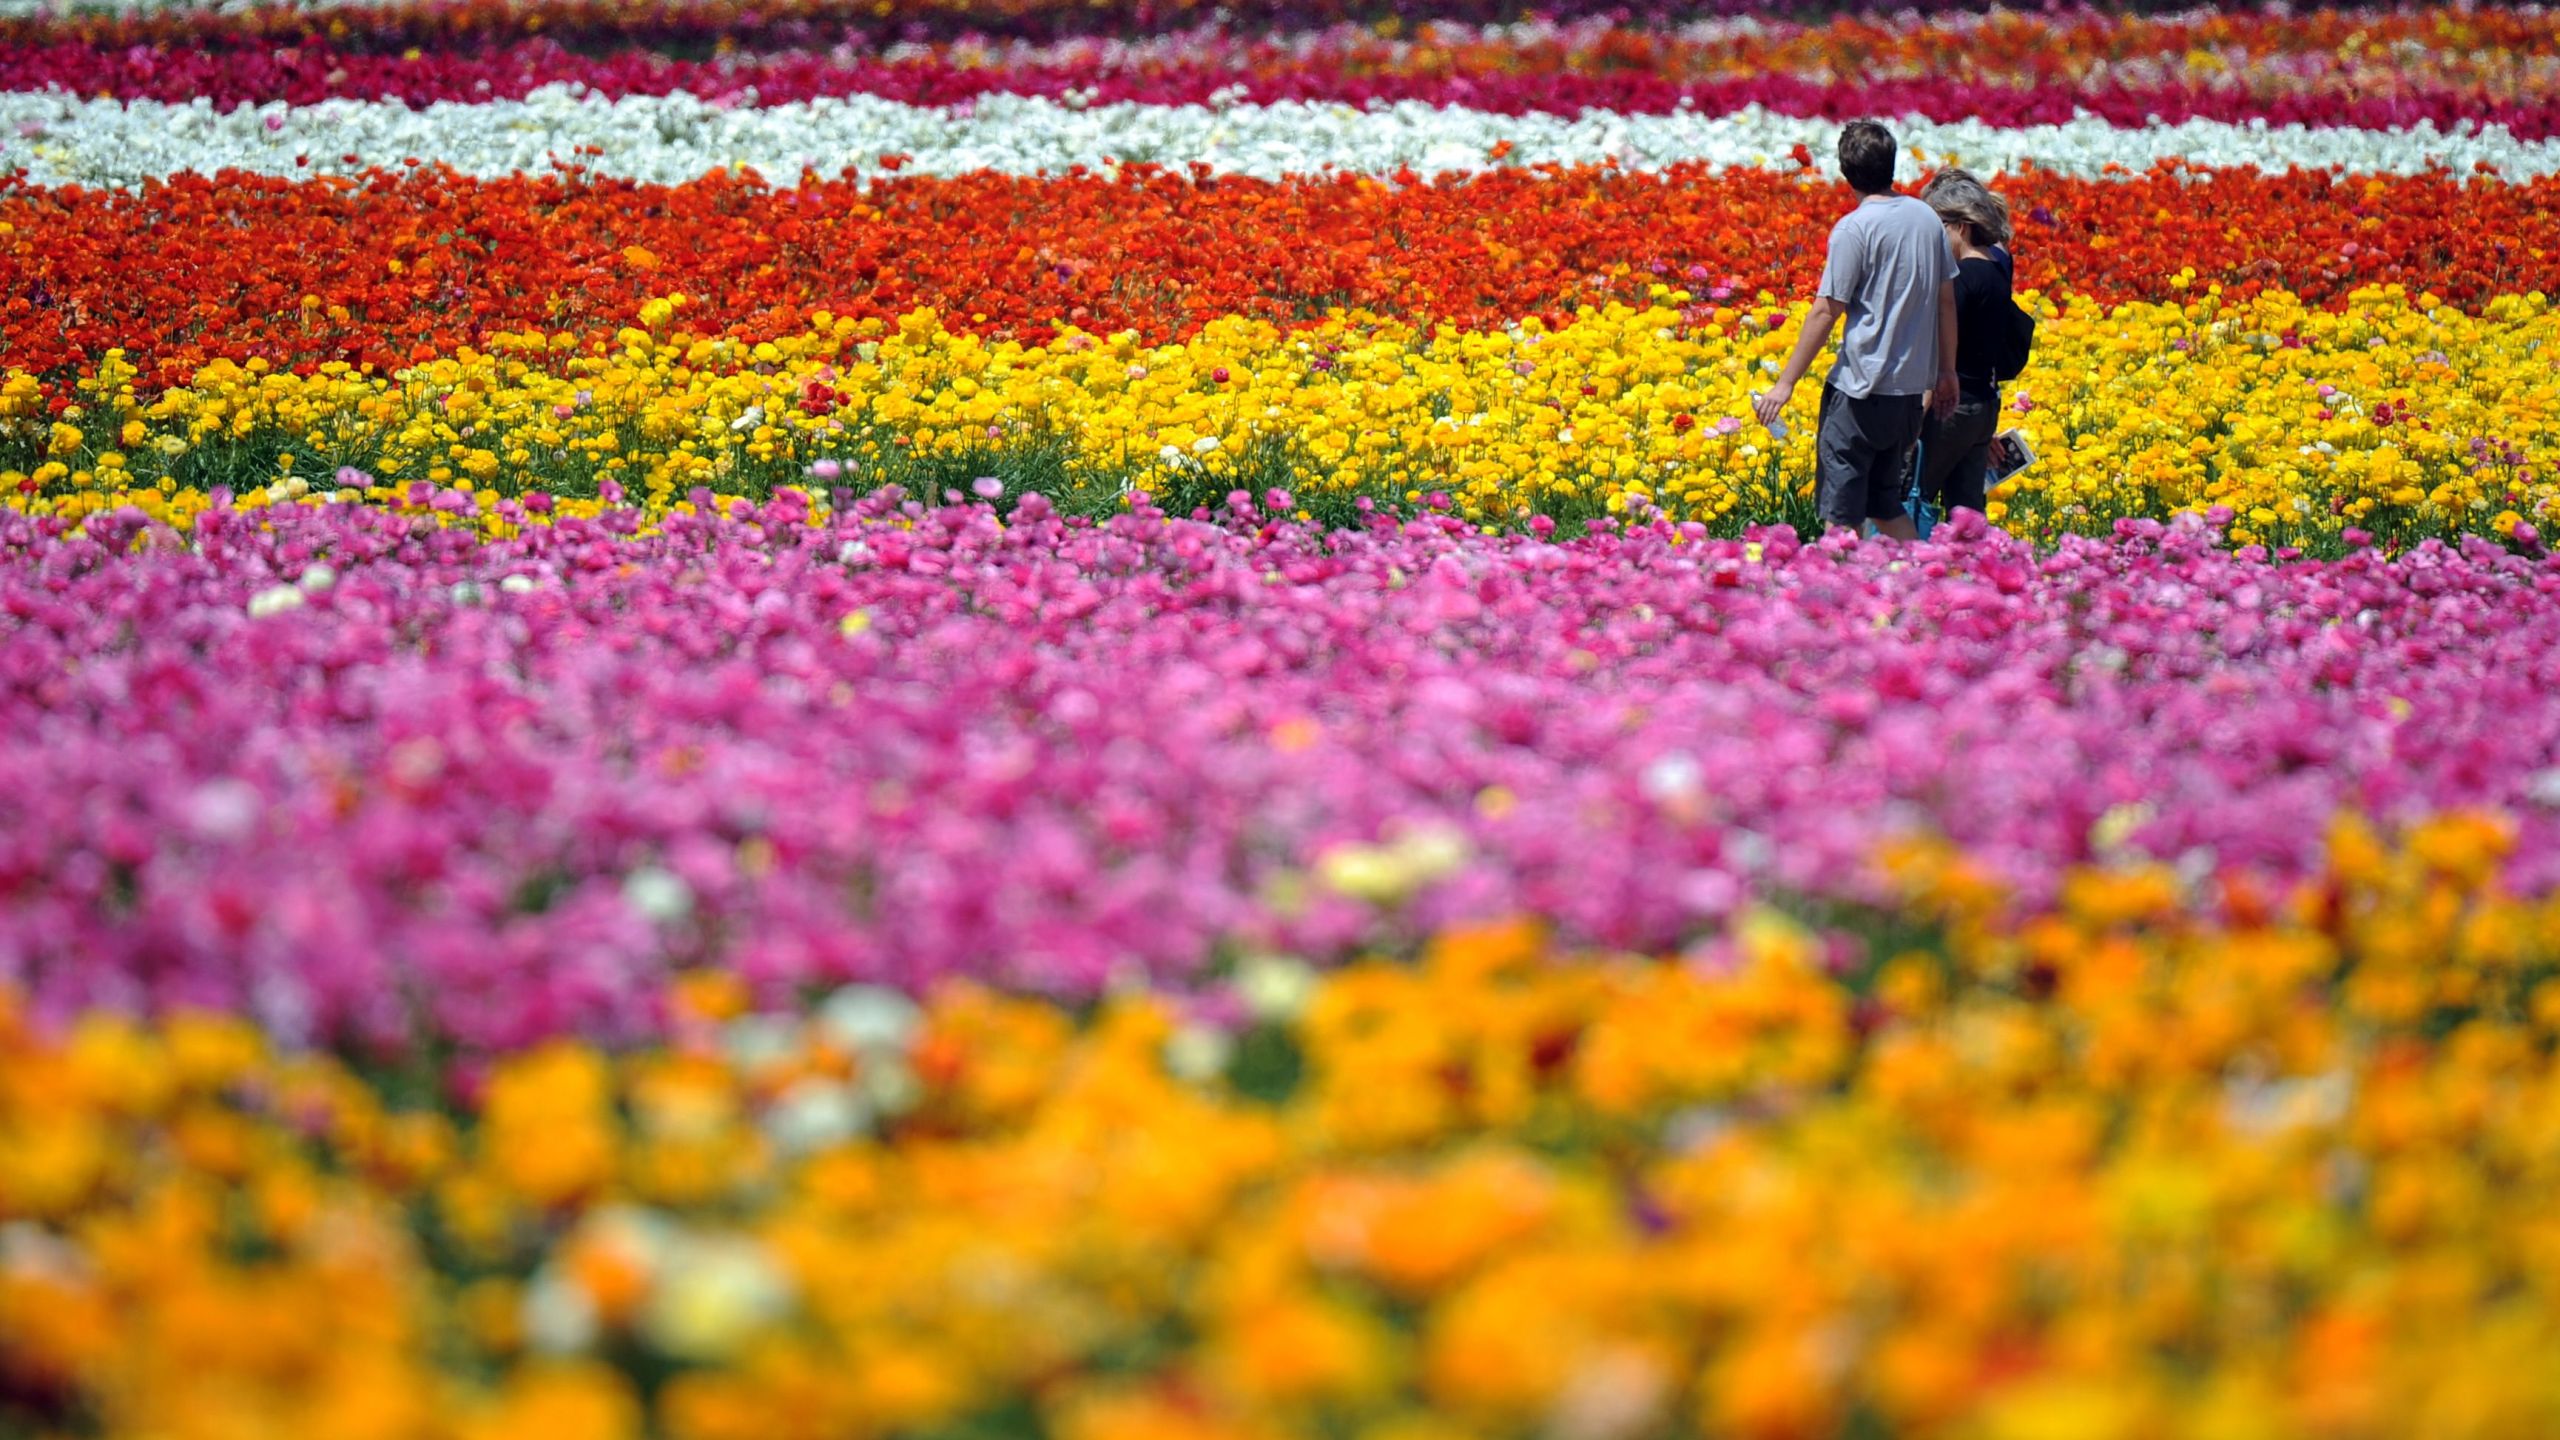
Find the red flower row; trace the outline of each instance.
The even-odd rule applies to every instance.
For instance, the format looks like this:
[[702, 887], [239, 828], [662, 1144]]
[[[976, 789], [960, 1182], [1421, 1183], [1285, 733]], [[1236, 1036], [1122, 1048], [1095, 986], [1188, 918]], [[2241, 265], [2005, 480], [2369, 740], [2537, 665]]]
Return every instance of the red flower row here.
[[317, 47], [228, 51], [193, 48], [0, 45], [0, 66], [18, 87], [181, 103], [203, 98], [220, 109], [278, 101], [304, 105], [337, 96], [425, 104], [519, 98], [544, 85], [572, 83], [609, 96], [677, 93], [766, 104], [867, 93], [919, 105], [955, 105], [991, 92], [1153, 103], [1208, 103], [1225, 94], [1255, 101], [1419, 101], [1500, 112], [1730, 113], [1754, 105], [1790, 115], [1843, 119], [1875, 113], [2018, 125], [2062, 122], [2085, 110], [2122, 126], [2197, 119], [2391, 128], [2499, 123], [2528, 140], [2560, 134], [2560, 95], [2522, 93], [2459, 66], [2439, 81], [2422, 66], [2378, 76], [2353, 67], [2272, 68], [2241, 82], [2092, 80], [2084, 62], [2018, 80], [1948, 44], [1947, 74], [1804, 76], [1782, 67], [1736, 74], [1692, 47], [1584, 48], [1483, 46], [1451, 52], [1406, 50], [1380, 56], [1207, 42], [1176, 57], [1099, 52], [1013, 66], [970, 63], [943, 56], [888, 61], [836, 52], [689, 60], [636, 51], [583, 55], [546, 40], [469, 52], [385, 54]]
[[[1279, 183], [1158, 171], [1045, 179], [997, 175], [812, 182], [790, 191], [718, 176], [671, 187], [553, 175], [478, 182], [428, 168], [353, 181], [184, 176], [131, 191], [0, 189], [0, 365], [55, 374], [123, 346], [156, 381], [174, 381], [216, 356], [309, 367], [331, 359], [391, 366], [512, 328], [610, 332], [656, 295], [687, 293], [689, 325], [761, 338], [800, 329], [814, 312], [889, 316], [936, 305], [954, 325], [999, 336], [1045, 337], [1061, 324], [1173, 339], [1224, 313], [1303, 321], [1336, 306], [1484, 325], [1676, 284], [1706, 305], [1807, 288], [1846, 192], [1780, 174], [1684, 169], [1657, 176], [1601, 171], [1495, 172], [1464, 183], [1398, 187], [1350, 177]], [[2182, 267], [2239, 293], [2279, 287], [2330, 304], [2364, 283], [2397, 282], [2470, 306], [2501, 292], [2560, 289], [2560, 178], [2517, 184], [2439, 175], [2397, 178], [2163, 172], [2094, 182], [2033, 173], [2003, 182], [2018, 216], [2021, 285], [2105, 301], [2161, 297]]]

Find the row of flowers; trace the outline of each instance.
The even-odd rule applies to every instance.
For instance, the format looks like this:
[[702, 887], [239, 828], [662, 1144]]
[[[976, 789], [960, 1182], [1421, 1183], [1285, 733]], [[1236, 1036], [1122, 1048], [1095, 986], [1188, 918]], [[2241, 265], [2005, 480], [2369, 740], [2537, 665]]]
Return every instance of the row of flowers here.
[[[2494, 809], [2516, 828], [2503, 882], [2529, 896], [2560, 886], [2560, 684], [2560, 594], [2550, 563], [2477, 541], [2282, 565], [2194, 517], [2040, 551], [1963, 518], [1926, 549], [1884, 556], [1771, 529], [1729, 541], [1665, 522], [1494, 537], [1442, 517], [1337, 531], [1283, 520], [1290, 496], [1230, 497], [1223, 526], [1135, 510], [1101, 523], [1061, 516], [1038, 495], [931, 509], [886, 493], [819, 512], [797, 491], [722, 515], [442, 493], [417, 504], [227, 507], [199, 514], [183, 537], [124, 510], [71, 526], [0, 510], [0, 978], [50, 1022], [93, 1008], [241, 1012], [273, 1036], [377, 1057], [504, 1052], [568, 1030], [625, 1043], [663, 1034], [665, 977], [703, 966], [734, 976], [762, 1009], [851, 981], [917, 990], [954, 977], [1077, 997], [1135, 983], [1197, 991], [1237, 946], [1332, 959], [1365, 944], [1515, 913], [1547, 917], [1572, 941], [1657, 951], [1715, 932], [1759, 897], [1879, 905], [1893, 896], [1875, 857], [1898, 836], [1943, 833], [2021, 914], [2046, 909], [2090, 860], [2170, 866], [2165, 904], [2246, 915], [2317, 867], [2330, 816]], [[474, 536], [473, 500], [513, 536]]]
[[[608, 337], [660, 294], [688, 294], [687, 326], [754, 344], [805, 330], [816, 313], [884, 319], [932, 306], [950, 327], [999, 339], [1052, 340], [1064, 326], [1167, 342], [1225, 316], [1304, 326], [1334, 307], [1483, 330], [1534, 314], [1560, 325], [1581, 303], [1644, 302], [1658, 282], [1688, 287], [1695, 307], [1748, 305], [1763, 290], [1791, 299], [1811, 291], [1827, 228], [1852, 197], [1781, 174], [1685, 168], [1653, 177], [1596, 171], [1487, 174], [1462, 185], [1385, 186], [1349, 177], [1281, 184], [1171, 172], [1035, 179], [991, 175], [809, 183], [787, 191], [717, 177], [661, 189], [556, 177], [477, 181], [425, 169], [369, 174], [360, 184], [184, 177], [137, 192], [0, 189], [0, 355], [18, 369], [54, 378], [123, 348], [154, 390], [221, 358], [307, 372], [332, 359], [386, 371], [528, 328]], [[2165, 171], [2093, 182], [2031, 172], [2001, 182], [2017, 216], [2020, 286], [2110, 304], [2171, 298], [2178, 276], [2238, 299], [2272, 287], [2334, 309], [2358, 286], [2395, 282], [2473, 311], [2502, 293], [2560, 293], [2560, 183]]]
[[[1215, 25], [1042, 40], [977, 33], [918, 40], [881, 36], [853, 25], [833, 38], [799, 24], [781, 45], [762, 44], [753, 25], [724, 32], [721, 58], [741, 66], [798, 53], [876, 56], [892, 63], [932, 61], [962, 69], [1077, 68], [1105, 72], [1177, 69], [1211, 58], [1244, 72], [1319, 57], [1359, 73], [1420, 75], [1458, 72], [1593, 73], [1629, 69], [1688, 80], [1787, 74], [1832, 80], [1942, 78], [2071, 89], [2113, 83], [2284, 92], [2363, 83], [2388, 91], [2430, 86], [2513, 95], [2548, 77], [2542, 63], [2560, 40], [2560, 24], [2537, 8], [2464, 8], [2440, 3], [2369, 9], [2191, 9], [2154, 15], [2081, 9], [1936, 13], [1849, 11], [1814, 20], [1748, 17], [1647, 24], [1624, 16], [1528, 17], [1490, 26], [1441, 19], [1275, 30]], [[91, 40], [0, 23], [0, 42], [31, 50], [124, 51], [130, 60], [193, 63], [192, 48], [249, 64], [324, 54], [348, 58], [404, 52], [396, 14], [312, 16], [307, 10], [192, 9], [189, 42]], [[521, 35], [435, 47], [442, 57], [538, 52], [576, 22], [536, 4], [515, 5]], [[588, 42], [561, 47], [579, 54], [674, 60], [690, 48]], [[73, 31], [96, 15], [57, 17]], [[309, 26], [309, 34], [279, 33], [274, 24]]]
[[[190, 514], [217, 485], [287, 495], [342, 486], [469, 485], [494, 498], [535, 490], [595, 496], [606, 483], [662, 508], [697, 487], [759, 495], [818, 476], [820, 487], [997, 474], [1089, 511], [1134, 490], [1197, 495], [1285, 486], [1305, 500], [1416, 502], [1436, 490], [1475, 522], [1645, 510], [1726, 526], [1803, 517], [1816, 386], [1799, 391], [1801, 435], [1779, 439], [1744, 417], [1794, 342], [1802, 306], [1707, 301], [1660, 284], [1657, 304], [1587, 309], [1568, 323], [1473, 331], [1337, 318], [1291, 332], [1257, 320], [1218, 320], [1179, 345], [1071, 331], [1040, 345], [984, 341], [919, 310], [892, 324], [848, 317], [775, 341], [753, 343], [690, 330], [684, 296], [654, 300], [610, 342], [528, 330], [386, 375], [331, 362], [309, 376], [222, 361], [155, 395], [119, 353], [61, 395], [19, 371], [0, 382], [0, 484], [22, 508], [79, 516], [137, 500], [162, 516]], [[2542, 297], [2504, 297], [2476, 317], [2391, 288], [2365, 291], [2341, 312], [2312, 310], [2278, 291], [2234, 302], [2205, 285], [2184, 302], [2045, 310], [2033, 371], [2005, 395], [2003, 422], [2026, 432], [2041, 459], [1993, 492], [1988, 518], [2028, 537], [2106, 530], [2116, 517], [2233, 508], [2237, 542], [2330, 547], [2355, 526], [2396, 539], [2474, 531], [2531, 539], [2560, 497], [2560, 317]]]
[[248, 1434], [520, 1440], [733, 1440], [782, 1435], [1218, 1440], [1837, 1435], [2499, 1437], [2560, 1427], [2545, 1360], [2560, 1338], [2547, 1192], [2560, 1173], [2560, 905], [2516, 901], [2490, 879], [2509, 836], [2494, 819], [2426, 821], [2394, 848], [2346, 821], [2298, 886], [2219, 926], [2180, 918], [2176, 877], [2132, 864], [2075, 873], [2056, 916], [2024, 929], [1988, 922], [1983, 880], [1958, 854], [1916, 845], [1891, 858], [1899, 903], [1946, 934], [1890, 946], [1752, 911], [1718, 945], [1674, 963], [1571, 954], [1519, 926], [1449, 933], [1415, 963], [1362, 964], [1320, 977], [1287, 957], [1246, 957], [1222, 1007], [1122, 995], [1090, 1013], [947, 986], [925, 1004], [855, 986], [796, 1016], [758, 1015], [726, 974], [678, 977], [665, 1043], [618, 1054], [558, 1043], [503, 1058], [448, 1105], [215, 1015], [39, 1030], [0, 1014], [0, 1422], [38, 1434], [77, 1416], [107, 1435], [193, 1440]]
[[2548, 138], [2560, 121], [2551, 91], [2555, 28], [2548, 16], [2497, 11], [2376, 27], [2411, 37], [2397, 44], [2328, 12], [2101, 25], [2082, 17], [2011, 17], [1961, 30], [1851, 18], [1822, 27], [1688, 33], [1544, 22], [1492, 31], [1430, 26], [1420, 38], [1384, 38], [1365, 28], [1265, 37], [1212, 28], [1141, 40], [1032, 45], [977, 38], [927, 46], [839, 45], [692, 60], [646, 51], [574, 51], [547, 37], [487, 49], [390, 51], [360, 44], [243, 48], [0, 43], [0, 69], [13, 89], [233, 107], [279, 101], [301, 106], [336, 97], [428, 103], [517, 99], [563, 83], [608, 96], [686, 92], [708, 100], [767, 105], [864, 93], [920, 106], [955, 106], [991, 93], [1025, 94], [1083, 103], [1215, 104], [1224, 101], [1424, 101], [1496, 112], [1728, 113], [1756, 105], [1779, 113], [1836, 118], [1880, 112], [2015, 125], [2066, 122], [2085, 110], [2125, 128], [2192, 118], [2392, 128], [2427, 120], [2448, 131], [2468, 122], [2498, 123], [2524, 139]]
[[[1214, 172], [1272, 177], [1339, 171], [1371, 175], [1472, 173], [1503, 166], [1612, 164], [1645, 171], [1680, 164], [1793, 168], [1797, 151], [1834, 142], [1837, 121], [1749, 107], [1726, 114], [1508, 113], [1410, 100], [1362, 107], [1333, 101], [1167, 105], [989, 94], [954, 107], [919, 106], [871, 95], [823, 96], [774, 106], [741, 106], [688, 94], [603, 96], [554, 83], [515, 99], [426, 105], [341, 99], [218, 110], [209, 103], [81, 98], [54, 92], [0, 92], [0, 168], [41, 184], [134, 185], [181, 172], [344, 173], [416, 159], [487, 176], [581, 163], [599, 173], [671, 184], [720, 169], [751, 169], [782, 182], [895, 155], [924, 173], [1041, 173], [1129, 163], [1207, 164]], [[2026, 125], [1908, 115], [1891, 118], [1906, 143], [1905, 180], [1951, 159], [1994, 174], [2033, 167], [2086, 176], [2171, 162], [2283, 172], [2296, 166], [2366, 173], [2483, 172], [2523, 180], [2560, 173], [2560, 139], [2521, 139], [2500, 126], [2440, 128], [2428, 120], [2376, 129], [2196, 119], [2125, 129], [2095, 115]]]
[[[1505, 0], [1439, 0], [1425, 16], [1385, 9], [1369, 0], [1138, 0], [685, 0], [102, 0], [0, 0], [0, 39], [103, 44], [287, 44], [361, 36], [374, 47], [448, 47], [549, 36], [588, 50], [628, 46], [683, 48], [709, 43], [761, 50], [985, 35], [1044, 42], [1071, 37], [1125, 38], [1209, 25], [1298, 33], [1350, 24], [1393, 36], [1420, 22], [1472, 26], [1579, 21], [1744, 37], [1815, 32], [1841, 25], [1871, 27], [1908, 52], [1917, 42], [1889, 38], [2033, 26], [2050, 35], [2123, 27], [2136, 41], [2126, 53], [2144, 56], [2272, 34], [2288, 50], [2403, 46], [2412, 43], [2486, 49], [2528, 44], [2539, 31], [2533, 15], [2432, 4], [2318, 10], [2299, 16], [2209, 10], [2152, 0], [2105, 6], [2049, 4], [2025, 22], [1984, 12], [1968, 0], [1916, 0], [1887, 18], [1866, 6], [1776, 7], [1739, 0], [1687, 3], [1568, 0], [1530, 8]], [[1828, 24], [1805, 25], [1806, 15], [1834, 11]]]

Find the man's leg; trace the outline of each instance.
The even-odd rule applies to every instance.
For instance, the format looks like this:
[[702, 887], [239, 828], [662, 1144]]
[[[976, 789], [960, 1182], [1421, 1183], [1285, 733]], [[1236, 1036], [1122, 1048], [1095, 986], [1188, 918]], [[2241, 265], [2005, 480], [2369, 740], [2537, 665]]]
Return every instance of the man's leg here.
[[1926, 412], [1918, 396], [1871, 396], [1853, 403], [1861, 431], [1873, 449], [1867, 469], [1865, 517], [1874, 523], [1880, 536], [1900, 542], [1917, 541], [1917, 525], [1905, 511], [1903, 495]]
[[1866, 478], [1874, 457], [1859, 430], [1854, 412], [1857, 402], [1826, 385], [1820, 406], [1815, 448], [1817, 469], [1816, 504], [1824, 535], [1836, 529], [1859, 535], [1866, 518]]

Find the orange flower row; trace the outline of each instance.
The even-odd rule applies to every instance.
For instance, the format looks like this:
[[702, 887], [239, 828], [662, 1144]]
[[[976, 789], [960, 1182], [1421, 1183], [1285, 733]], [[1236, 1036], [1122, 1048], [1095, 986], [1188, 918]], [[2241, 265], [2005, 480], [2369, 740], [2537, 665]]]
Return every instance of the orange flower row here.
[[[1846, 191], [1774, 173], [1493, 173], [1462, 184], [1395, 186], [1349, 177], [1278, 183], [1161, 171], [1045, 179], [996, 175], [817, 182], [788, 190], [719, 175], [671, 188], [557, 175], [480, 181], [425, 169], [362, 181], [183, 176], [133, 192], [0, 190], [0, 361], [31, 374], [67, 373], [120, 346], [142, 367], [145, 386], [174, 382], [214, 358], [257, 359], [306, 370], [332, 360], [391, 367], [479, 342], [499, 329], [611, 333], [652, 297], [683, 292], [698, 326], [763, 339], [805, 329], [816, 312], [891, 318], [933, 305], [956, 327], [1001, 337], [1046, 338], [1060, 325], [1179, 339], [1222, 314], [1301, 323], [1337, 308], [1485, 326], [1674, 286], [1704, 304], [1750, 305], [1807, 288]], [[2236, 297], [2280, 287], [2319, 304], [2338, 304], [2356, 286], [2394, 281], [2470, 308], [2497, 294], [2560, 289], [2560, 178], [2513, 184], [2440, 175], [2402, 178], [2163, 173], [2089, 183], [2033, 173], [2003, 182], [2019, 220], [2020, 285], [2113, 303], [2219, 283]]]

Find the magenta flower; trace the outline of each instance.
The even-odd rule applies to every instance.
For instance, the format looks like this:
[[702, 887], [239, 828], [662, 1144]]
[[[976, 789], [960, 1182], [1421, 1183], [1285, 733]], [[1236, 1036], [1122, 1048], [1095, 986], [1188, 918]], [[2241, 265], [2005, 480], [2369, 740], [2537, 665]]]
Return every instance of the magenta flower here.
[[1732, 539], [1642, 520], [1490, 536], [1437, 509], [1333, 533], [1290, 521], [1292, 496], [1266, 493], [1227, 525], [1168, 518], [1143, 500], [1105, 524], [1064, 517], [1041, 496], [932, 510], [889, 491], [830, 515], [788, 487], [767, 503], [670, 517], [648, 535], [627, 509], [481, 541], [415, 506], [210, 511], [186, 545], [133, 543], [151, 524], [136, 511], [93, 517], [84, 531], [0, 510], [0, 982], [54, 1017], [84, 1006], [233, 1008], [293, 1037], [398, 1049], [432, 1036], [476, 1054], [571, 1030], [611, 1040], [656, 1034], [671, 972], [726, 966], [769, 1003], [854, 982], [909, 989], [952, 974], [1080, 996], [1129, 978], [1180, 990], [1237, 946], [1325, 963], [1422, 928], [1529, 912], [1571, 940], [1674, 952], [1769, 895], [1880, 903], [1885, 841], [1940, 833], [2032, 908], [2099, 851], [2182, 867], [2209, 909], [2224, 875], [2282, 885], [2319, 865], [2331, 816], [2498, 808], [2519, 830], [2506, 882], [2531, 895], [2560, 885], [2560, 812], [2538, 801], [2560, 771], [2560, 700], [2522, 655], [2560, 649], [2555, 563], [2488, 540], [2292, 563], [2228, 551], [2203, 517], [2121, 521], [2112, 537], [2032, 550], [1964, 512], [1915, 549], [1808, 547], [1783, 526]]

